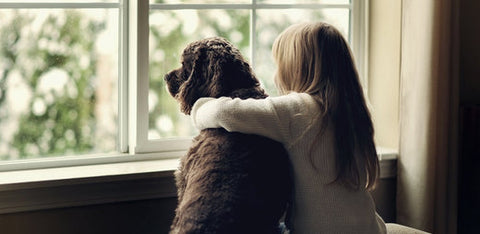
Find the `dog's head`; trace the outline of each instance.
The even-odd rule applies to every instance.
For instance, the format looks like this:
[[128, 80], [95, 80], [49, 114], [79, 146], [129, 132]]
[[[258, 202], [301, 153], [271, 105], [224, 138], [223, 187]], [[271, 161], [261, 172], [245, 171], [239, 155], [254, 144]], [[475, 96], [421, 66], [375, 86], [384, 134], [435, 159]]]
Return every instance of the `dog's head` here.
[[260, 87], [259, 81], [256, 79], [250, 66], [243, 57], [238, 49], [225, 39], [218, 37], [212, 37], [190, 43], [183, 51], [181, 61], [182, 66], [166, 74], [164, 78], [167, 84], [170, 94], [181, 104], [181, 111], [186, 114], [190, 114], [191, 109], [196, 100], [202, 97], [239, 96], [234, 94], [240, 90], [253, 90], [258, 96], [258, 93], [265, 95], [263, 91]]

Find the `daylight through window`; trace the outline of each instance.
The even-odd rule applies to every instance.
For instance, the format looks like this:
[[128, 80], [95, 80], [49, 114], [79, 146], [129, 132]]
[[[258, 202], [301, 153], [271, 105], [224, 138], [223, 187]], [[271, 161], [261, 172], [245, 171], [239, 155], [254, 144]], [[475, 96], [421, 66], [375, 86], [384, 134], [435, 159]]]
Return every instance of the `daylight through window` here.
[[101, 153], [116, 151], [117, 127], [117, 89], [119, 9], [115, 4], [92, 4], [77, 5], [67, 2], [63, 5], [55, 2], [40, 4], [36, 0], [25, 3], [18, 1], [9, 4], [0, 1], [0, 95], [0, 160], [6, 160], [53, 156]]
[[[291, 24], [306, 21], [324, 21], [336, 26], [352, 44], [361, 39], [352, 26], [357, 19], [355, 7], [356, 0], [184, 0], [39, 0], [12, 1], [0, 0], [0, 161], [7, 161], [58, 156], [113, 155], [117, 158], [126, 154], [176, 152], [187, 149], [191, 138], [198, 133], [191, 125], [190, 118], [179, 111], [179, 105], [167, 92], [163, 78], [167, 72], [180, 66], [180, 56], [184, 47], [192, 41], [207, 37], [218, 36], [224, 37], [237, 46], [250, 63], [263, 86], [270, 95], [277, 95], [272, 79], [275, 69], [271, 54], [271, 47], [276, 36]], [[133, 63], [144, 64], [145, 77], [130, 71]], [[132, 56], [136, 49], [145, 49], [145, 56]], [[138, 32], [132, 26], [149, 28]], [[139, 85], [135, 91], [130, 87]]]

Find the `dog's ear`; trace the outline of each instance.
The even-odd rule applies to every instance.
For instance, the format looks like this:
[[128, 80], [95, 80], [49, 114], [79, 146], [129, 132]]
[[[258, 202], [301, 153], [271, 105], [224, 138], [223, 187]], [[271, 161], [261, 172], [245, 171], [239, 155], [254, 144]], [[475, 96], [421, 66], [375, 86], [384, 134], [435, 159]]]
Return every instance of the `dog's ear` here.
[[188, 54], [194, 58], [191, 60], [192, 66], [191, 73], [186, 81], [180, 86], [177, 98], [181, 104], [181, 111], [186, 114], [190, 114], [191, 109], [196, 101], [202, 97], [211, 97], [230, 96], [233, 91], [243, 89], [251, 88], [260, 85], [253, 72], [250, 66], [242, 56], [239, 50], [221, 39], [212, 39], [208, 41], [202, 41], [194, 44], [188, 48]]
[[232, 55], [232, 62], [228, 63], [225, 68], [227, 74], [226, 85], [225, 89], [230, 92], [241, 89], [248, 89], [252, 88], [256, 86], [261, 86], [257, 78], [256, 78], [252, 69], [248, 62], [244, 59], [238, 50], [234, 49]]
[[253, 88], [260, 85], [253, 72], [250, 66], [241, 55], [240, 51], [232, 46], [226, 46], [223, 51], [211, 54], [212, 58], [209, 58], [210, 64], [208, 67], [212, 79], [209, 90], [212, 97], [226, 96], [230, 96], [232, 92], [236, 90]]
[[202, 97], [217, 97], [224, 96], [228, 93], [224, 90], [228, 83], [225, 75], [227, 63], [230, 59], [228, 53], [222, 53], [219, 49], [219, 47], [214, 47], [210, 44], [204, 43], [202, 44], [195, 44], [192, 52], [189, 52], [193, 58], [191, 61], [192, 66], [190, 74], [186, 81], [181, 86], [178, 93], [179, 100], [181, 100], [181, 111], [186, 114], [190, 114], [191, 109], [197, 100]]
[[186, 81], [182, 84], [177, 95], [178, 99], [181, 100], [181, 111], [186, 114], [189, 115], [194, 104], [196, 100], [202, 97], [206, 96], [205, 91], [207, 88], [206, 83], [205, 71], [204, 73], [205, 66], [203, 63], [207, 62], [204, 60], [205, 48], [201, 47], [197, 47], [193, 52], [193, 59], [191, 60], [192, 66], [190, 74]]

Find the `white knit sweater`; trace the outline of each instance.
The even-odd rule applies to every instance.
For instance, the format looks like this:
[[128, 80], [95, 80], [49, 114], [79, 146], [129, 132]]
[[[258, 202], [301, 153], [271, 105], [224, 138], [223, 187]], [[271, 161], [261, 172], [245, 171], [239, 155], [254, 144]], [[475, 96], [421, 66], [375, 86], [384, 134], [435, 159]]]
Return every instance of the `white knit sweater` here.
[[[335, 165], [334, 142], [333, 131], [329, 125], [323, 135], [319, 135], [321, 118], [319, 106], [310, 95], [303, 93], [291, 93], [287, 95], [262, 99], [233, 99], [225, 97], [217, 99], [211, 98], [201, 98], [195, 104], [191, 112], [193, 124], [199, 129], [224, 127], [227, 131], [262, 135], [283, 143], [289, 154], [293, 169], [294, 181], [293, 203], [289, 211], [290, 215], [289, 225], [293, 233], [346, 233], [365, 234], [385, 233], [385, 222], [376, 214], [373, 200], [369, 192], [364, 189], [354, 190], [337, 183], [330, 183], [336, 178]], [[365, 175], [361, 175], [363, 181], [365, 181]]]

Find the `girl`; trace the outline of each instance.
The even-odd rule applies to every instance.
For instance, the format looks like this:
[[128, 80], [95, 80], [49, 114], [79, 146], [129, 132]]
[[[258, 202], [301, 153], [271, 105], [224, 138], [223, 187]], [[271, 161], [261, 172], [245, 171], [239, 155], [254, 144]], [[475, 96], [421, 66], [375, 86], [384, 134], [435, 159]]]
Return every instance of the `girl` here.
[[203, 98], [199, 99], [194, 105], [191, 116], [195, 126], [200, 129], [211, 128], [223, 128], [228, 131], [262, 135], [283, 143], [289, 154], [293, 169], [294, 183], [293, 200], [288, 212], [287, 227], [294, 233], [385, 233], [385, 224], [375, 211], [375, 206], [369, 191], [374, 188], [378, 174], [379, 164], [373, 139], [373, 125], [367, 108], [358, 76], [348, 44], [337, 29], [325, 23], [306, 23], [290, 26], [275, 40], [272, 50], [278, 68], [275, 77], [275, 82], [283, 96], [259, 99]]

